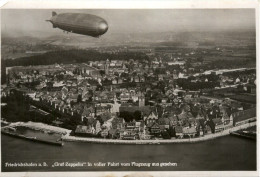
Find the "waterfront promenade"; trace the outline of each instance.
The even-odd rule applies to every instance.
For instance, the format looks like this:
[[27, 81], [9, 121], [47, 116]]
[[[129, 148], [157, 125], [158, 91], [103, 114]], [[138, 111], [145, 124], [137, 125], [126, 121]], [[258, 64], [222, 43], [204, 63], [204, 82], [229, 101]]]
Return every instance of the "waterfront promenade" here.
[[5, 127], [11, 127], [22, 126], [38, 130], [49, 131], [51, 131], [57, 133], [62, 134], [61, 139], [64, 141], [86, 142], [95, 143], [99, 143], [120, 144], [161, 144], [182, 143], [193, 143], [198, 142], [205, 141], [228, 135], [232, 132], [239, 130], [245, 129], [251, 127], [256, 126], [257, 123], [255, 122], [248, 123], [238, 126], [223, 130], [223, 131], [212, 134], [208, 134], [203, 136], [194, 138], [176, 139], [164, 139], [142, 140], [131, 140], [109, 139], [95, 138], [85, 137], [81, 137], [71, 136], [70, 134], [71, 130], [66, 129], [58, 127], [52, 126], [46, 124], [34, 122], [15, 122], [17, 123], [12, 123]]
[[82, 142], [101, 143], [121, 144], [162, 144], [181, 143], [192, 143], [210, 140], [213, 139], [224, 136], [231, 134], [229, 133], [231, 132], [248, 128], [254, 126], [256, 126], [256, 122], [253, 122], [245, 124], [239, 126], [233, 127], [214, 134], [209, 134], [201, 137], [185, 139], [168, 139], [148, 140], [128, 140], [108, 139], [95, 138], [79, 137], [71, 136], [68, 134], [62, 136], [62, 140], [65, 141], [77, 141]]

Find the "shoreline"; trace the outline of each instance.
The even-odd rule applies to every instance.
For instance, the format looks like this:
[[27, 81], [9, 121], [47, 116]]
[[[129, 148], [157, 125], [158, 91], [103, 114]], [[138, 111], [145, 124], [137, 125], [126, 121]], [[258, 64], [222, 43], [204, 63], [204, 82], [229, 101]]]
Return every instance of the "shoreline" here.
[[49, 130], [53, 132], [61, 134], [61, 140], [65, 142], [82, 142], [89, 143], [110, 144], [130, 144], [134, 145], [155, 144], [164, 144], [185, 143], [194, 143], [212, 140], [216, 138], [217, 138], [229, 135], [232, 132], [244, 129], [255, 126], [257, 125], [257, 121], [230, 128], [214, 134], [209, 134], [199, 137], [194, 138], [176, 139], [168, 139], [146, 140], [132, 140], [110, 139], [104, 139], [98, 138], [82, 137], [70, 136], [70, 130], [41, 123], [33, 122], [20, 122], [12, 123], [5, 127], [9, 127], [24, 126], [30, 128], [32, 128], [38, 130]]
[[94, 143], [113, 144], [133, 144], [137, 145], [146, 144], [165, 144], [184, 143], [193, 143], [206, 141], [225, 136], [229, 135], [230, 133], [231, 132], [247, 128], [254, 126], [256, 126], [256, 122], [250, 122], [252, 123], [247, 123], [239, 126], [224, 130], [220, 132], [213, 134], [206, 135], [202, 137], [193, 138], [185, 139], [174, 139], [146, 140], [128, 140], [108, 139], [91, 138], [83, 137], [79, 137], [71, 136], [67, 134], [61, 137], [63, 141], [74, 142], [81, 142]]

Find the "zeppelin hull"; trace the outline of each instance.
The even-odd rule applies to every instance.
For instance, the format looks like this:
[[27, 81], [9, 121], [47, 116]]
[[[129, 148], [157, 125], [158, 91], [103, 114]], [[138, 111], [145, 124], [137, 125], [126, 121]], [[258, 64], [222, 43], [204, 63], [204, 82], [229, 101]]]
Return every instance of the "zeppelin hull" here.
[[66, 13], [62, 14], [55, 15], [49, 20], [53, 25], [54, 28], [59, 28], [65, 31], [66, 31], [79, 34], [86, 35], [94, 37], [100, 37], [98, 36], [105, 34], [108, 29], [108, 25], [106, 21], [100, 17], [93, 15], [88, 14], [72, 13]]

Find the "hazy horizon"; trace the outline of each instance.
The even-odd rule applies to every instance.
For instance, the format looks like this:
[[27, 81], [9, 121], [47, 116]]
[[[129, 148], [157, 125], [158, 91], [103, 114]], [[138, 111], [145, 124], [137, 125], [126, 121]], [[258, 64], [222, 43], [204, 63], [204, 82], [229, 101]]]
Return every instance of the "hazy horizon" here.
[[97, 15], [105, 19], [108, 23], [109, 27], [108, 31], [105, 35], [108, 37], [113, 34], [120, 33], [137, 34], [144, 33], [150, 33], [171, 32], [194, 31], [210, 32], [213, 31], [236, 31], [255, 30], [255, 9], [142, 9], [138, 10], [122, 9], [88, 9], [80, 10], [76, 9], [72, 10], [58, 9], [30, 10], [22, 9], [24, 10], [9, 9], [1, 10], [1, 26], [2, 34], [8, 34], [17, 37], [24, 36], [43, 37], [55, 35], [64, 35], [62, 30], [52, 27], [52, 24], [44, 21], [51, 18], [52, 11], [56, 11], [58, 13], [85, 13]]

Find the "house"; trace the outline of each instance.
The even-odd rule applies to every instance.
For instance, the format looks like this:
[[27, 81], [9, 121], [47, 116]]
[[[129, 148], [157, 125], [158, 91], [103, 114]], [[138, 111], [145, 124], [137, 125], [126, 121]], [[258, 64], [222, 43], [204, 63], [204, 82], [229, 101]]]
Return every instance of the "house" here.
[[117, 129], [110, 129], [108, 132], [108, 136], [112, 139], [118, 139], [119, 137], [119, 130]]
[[109, 130], [105, 129], [104, 128], [101, 132], [101, 136], [105, 138], [107, 137], [109, 133], [108, 134]]
[[122, 102], [126, 102], [131, 99], [130, 94], [131, 93], [126, 92], [122, 92], [120, 95], [120, 99]]
[[140, 76], [140, 82], [145, 82], [145, 77], [144, 76]]
[[246, 87], [247, 92], [252, 94], [256, 94], [256, 85], [254, 84], [247, 84]]
[[115, 98], [113, 103], [109, 103], [110, 107], [111, 107], [110, 112], [113, 113], [119, 113], [119, 109], [121, 105]]
[[159, 124], [155, 122], [150, 122], [147, 126], [148, 130], [149, 130], [151, 135], [157, 136], [160, 135], [161, 131]]
[[83, 111], [81, 115], [82, 120], [83, 122], [83, 118], [86, 117], [94, 117], [94, 109], [92, 107], [86, 108], [88, 107], [84, 107]]
[[78, 136], [93, 136], [95, 134], [95, 130], [94, 127], [90, 126], [78, 125], [75, 131], [75, 135]]
[[140, 80], [139, 76], [135, 76], [134, 78], [134, 82], [140, 82]]
[[183, 135], [190, 136], [188, 137], [193, 137], [194, 138], [197, 132], [195, 127], [190, 127], [188, 128], [183, 128]]
[[177, 126], [178, 123], [178, 119], [176, 115], [172, 115], [174, 116], [169, 116], [169, 118], [168, 118], [170, 122], [170, 126], [174, 126], [173, 127]]
[[164, 129], [169, 129], [170, 127], [170, 120], [167, 118], [162, 118], [158, 119], [158, 122], [159, 126], [163, 128]]
[[147, 115], [144, 115], [144, 120], [146, 124], [146, 125], [152, 122], [156, 122], [158, 119], [158, 114], [156, 112], [152, 111]]
[[102, 104], [104, 105], [101, 104], [96, 104], [95, 107], [95, 114], [96, 116], [101, 115], [105, 113], [110, 113], [111, 112], [110, 109], [111, 111], [111, 106], [109, 105], [104, 104], [106, 105]]
[[231, 122], [230, 117], [230, 115], [229, 117], [227, 111], [223, 111], [222, 114], [222, 122], [225, 124], [223, 125], [232, 124], [233, 126], [233, 122]]
[[118, 82], [116, 78], [115, 77], [112, 81], [112, 84], [117, 84]]
[[124, 81], [120, 78], [118, 78], [118, 84], [122, 84], [123, 82]]
[[69, 103], [73, 102], [77, 102], [78, 98], [79, 95], [77, 94], [72, 94], [68, 96], [66, 102]]
[[177, 115], [178, 119], [181, 120], [192, 118], [194, 118], [192, 114], [189, 112], [184, 112], [184, 110], [181, 114]]
[[230, 117], [230, 121], [234, 122], [233, 123], [233, 126], [237, 126], [250, 122], [256, 121], [256, 108], [253, 108], [245, 110], [232, 113]]
[[188, 120], [189, 126], [192, 126], [193, 127], [197, 125], [197, 122], [195, 118], [189, 118]]
[[124, 119], [123, 118], [119, 118], [117, 117], [113, 119], [112, 122], [112, 129], [119, 129], [123, 128], [124, 123]]
[[136, 127], [136, 123], [134, 122], [126, 122], [125, 125], [125, 129], [130, 130], [134, 130]]
[[218, 132], [223, 130], [224, 128], [224, 124], [221, 119], [222, 118], [216, 118], [211, 120], [213, 121], [213, 122], [215, 126], [215, 132]]
[[183, 127], [181, 126], [177, 126], [175, 127], [176, 137], [181, 138], [183, 138]]
[[[104, 122], [102, 126], [104, 128], [108, 130], [112, 129], [112, 124], [113, 118], [112, 118], [108, 120], [102, 119]], [[101, 118], [103, 118], [102, 116]]]

